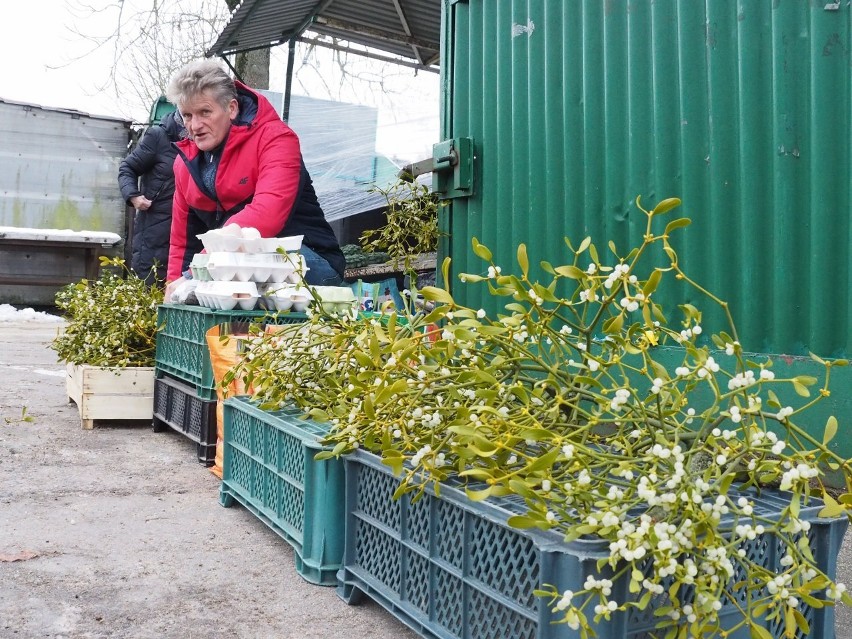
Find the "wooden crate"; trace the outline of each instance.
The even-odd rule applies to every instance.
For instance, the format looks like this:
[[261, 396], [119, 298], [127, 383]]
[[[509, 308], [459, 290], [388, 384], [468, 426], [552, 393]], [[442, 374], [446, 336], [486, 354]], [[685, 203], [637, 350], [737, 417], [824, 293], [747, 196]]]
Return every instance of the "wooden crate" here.
[[93, 429], [95, 420], [152, 420], [153, 414], [154, 380], [154, 367], [104, 368], [85, 365], [75, 365], [67, 364], [66, 388], [69, 399], [77, 404], [80, 413], [82, 429]]

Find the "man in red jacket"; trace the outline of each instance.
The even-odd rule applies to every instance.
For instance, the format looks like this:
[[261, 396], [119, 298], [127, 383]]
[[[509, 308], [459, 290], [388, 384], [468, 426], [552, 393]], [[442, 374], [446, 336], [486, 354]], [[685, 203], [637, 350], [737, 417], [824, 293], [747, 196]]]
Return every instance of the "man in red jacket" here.
[[172, 77], [167, 94], [183, 119], [189, 138], [177, 143], [178, 156], [175, 162], [175, 187], [167, 280], [174, 283], [186, 272], [193, 255], [203, 249], [198, 234], [230, 224], [257, 229], [262, 237], [304, 236], [301, 251], [310, 270], [305, 275], [309, 284], [336, 285], [342, 283], [345, 260], [337, 240], [322, 211], [303, 161], [297, 136], [279, 117], [267, 99], [229, 76], [223, 67], [211, 58], [188, 63]]

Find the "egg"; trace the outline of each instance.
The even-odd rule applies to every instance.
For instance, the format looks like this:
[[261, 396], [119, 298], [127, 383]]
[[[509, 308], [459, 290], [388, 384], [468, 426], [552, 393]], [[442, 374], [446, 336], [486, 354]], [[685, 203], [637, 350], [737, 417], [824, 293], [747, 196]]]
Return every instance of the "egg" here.
[[255, 228], [251, 227], [242, 228], [242, 235], [243, 239], [253, 240], [256, 239], [260, 239], [261, 235], [259, 231]]
[[226, 235], [230, 235], [236, 237], [241, 237], [242, 233], [242, 230], [240, 226], [232, 223], [225, 226], [221, 229], [222, 234]]

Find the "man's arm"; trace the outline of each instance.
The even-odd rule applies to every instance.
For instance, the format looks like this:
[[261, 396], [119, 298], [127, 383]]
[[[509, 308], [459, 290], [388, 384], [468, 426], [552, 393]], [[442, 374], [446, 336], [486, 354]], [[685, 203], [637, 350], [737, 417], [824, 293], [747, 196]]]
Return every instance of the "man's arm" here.
[[298, 138], [289, 128], [281, 127], [265, 133], [258, 152], [258, 176], [253, 200], [241, 211], [229, 219], [229, 223], [233, 223], [243, 227], [252, 227], [257, 229], [263, 237], [274, 237], [283, 229], [298, 197], [302, 170], [301, 153]]
[[[181, 277], [189, 232], [188, 225], [189, 212], [187, 203], [183, 193], [183, 188], [176, 175], [176, 185], [173, 201], [170, 239], [169, 262], [167, 272], [167, 281], [175, 280]], [[181, 161], [179, 157], [175, 161]]]

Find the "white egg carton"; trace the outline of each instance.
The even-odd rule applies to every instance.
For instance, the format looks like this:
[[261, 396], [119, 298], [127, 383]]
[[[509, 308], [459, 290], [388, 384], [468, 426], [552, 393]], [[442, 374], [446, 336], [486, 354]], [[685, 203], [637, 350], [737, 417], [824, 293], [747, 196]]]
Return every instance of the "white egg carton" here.
[[351, 288], [346, 286], [311, 286], [311, 288], [321, 300], [321, 305], [324, 312], [333, 314], [342, 313], [346, 313], [356, 308], [358, 300]]
[[257, 244], [258, 250], [255, 252], [261, 252], [265, 253], [274, 252], [282, 252], [289, 253], [296, 252], [301, 248], [303, 235], [298, 235], [279, 238], [261, 238]]
[[292, 310], [296, 312], [304, 312], [308, 307], [312, 300], [310, 291], [306, 288], [287, 284], [280, 285], [276, 284], [268, 284], [263, 287], [267, 308], [281, 311]]
[[261, 286], [262, 296], [266, 303], [267, 308], [281, 311], [288, 310], [303, 312], [315, 302], [314, 295], [318, 298], [324, 312], [334, 314], [347, 313], [355, 309], [358, 301], [351, 289], [346, 287], [311, 286], [310, 289], [289, 284], [280, 285], [268, 284]]
[[200, 282], [195, 290], [195, 294], [201, 306], [218, 310], [231, 310], [238, 306], [242, 310], [248, 311], [255, 309], [260, 296], [255, 282], [223, 281]]
[[200, 281], [209, 281], [213, 279], [208, 270], [207, 267], [209, 256], [208, 254], [200, 253], [194, 255], [189, 265], [189, 268], [192, 274], [193, 279]]
[[[214, 281], [236, 281], [262, 283], [270, 282], [275, 283], [281, 283], [291, 281], [299, 268], [306, 270], [303, 257], [297, 253], [290, 254], [280, 253], [258, 253], [254, 254], [223, 252], [214, 252], [209, 254], [207, 270]], [[294, 280], [300, 281], [297, 275]]]
[[275, 253], [280, 251], [287, 252], [295, 252], [301, 248], [303, 235], [291, 236], [280, 238], [261, 238], [256, 229], [250, 228], [241, 228], [232, 224], [220, 229], [215, 229], [197, 236], [201, 241], [205, 249], [209, 253], [221, 252], [242, 253]]
[[219, 228], [196, 236], [201, 240], [205, 250], [209, 253], [218, 252], [236, 252], [242, 248], [243, 240], [242, 236], [235, 236], [223, 233]]
[[302, 254], [293, 252], [295, 253], [288, 253], [287, 256], [289, 260], [294, 266], [294, 272], [287, 276], [285, 281], [295, 284], [301, 284], [306, 274], [311, 269], [307, 266], [305, 258]]
[[261, 294], [266, 306], [270, 310], [276, 310], [283, 311], [290, 310], [294, 304], [291, 295], [298, 287], [288, 284], [267, 284], [261, 286]]

